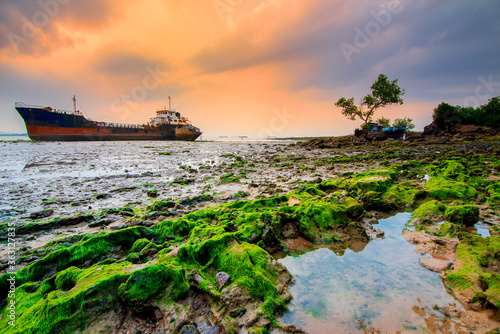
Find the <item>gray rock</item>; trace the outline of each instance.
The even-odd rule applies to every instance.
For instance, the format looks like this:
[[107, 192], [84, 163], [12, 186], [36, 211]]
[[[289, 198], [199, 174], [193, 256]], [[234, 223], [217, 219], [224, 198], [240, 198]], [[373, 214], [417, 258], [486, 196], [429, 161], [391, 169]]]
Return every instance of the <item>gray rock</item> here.
[[247, 310], [246, 309], [244, 306], [241, 306], [237, 308], [230, 311], [229, 315], [234, 318], [236, 318], [240, 316], [245, 314]]
[[98, 194], [96, 194], [94, 195], [95, 199], [99, 200], [104, 199], [110, 198], [111, 196], [110, 194], [100, 193]]
[[163, 213], [161, 213], [157, 211], [154, 211], [149, 213], [144, 216], [145, 219], [156, 219], [165, 214]]
[[224, 286], [230, 279], [230, 275], [224, 272], [219, 272], [216, 274], [216, 278], [218, 283], [218, 287], [220, 288]]
[[32, 212], [29, 217], [32, 219], [40, 219], [45, 218], [51, 216], [54, 212], [55, 211], [51, 209], [47, 209], [47, 210], [38, 211], [36, 212]]
[[158, 191], [154, 189], [152, 190], [147, 191], [147, 196], [151, 198], [156, 198], [158, 195]]
[[198, 287], [201, 281], [203, 281], [203, 277], [201, 276], [197, 270], [193, 270], [189, 275], [188, 273], [188, 279], [191, 285], [197, 287]]
[[186, 325], [182, 327], [181, 334], [200, 334], [200, 333], [196, 326], [192, 325]]
[[282, 228], [283, 237], [289, 239], [293, 239], [298, 237], [299, 235], [299, 231], [296, 225], [292, 223], [286, 223]]
[[296, 334], [303, 333], [308, 333], [300, 328], [299, 328], [294, 325], [290, 324], [283, 324], [282, 326], [282, 330], [287, 333], [298, 333]]
[[262, 239], [265, 246], [266, 250], [270, 251], [271, 250], [275, 250], [280, 244], [280, 243], [276, 236], [274, 232], [269, 226], [265, 226], [263, 230], [263, 232]]
[[127, 217], [133, 217], [134, 215], [134, 213], [127, 211], [121, 211], [118, 213], [120, 216]]
[[217, 325], [213, 326], [205, 333], [208, 334], [220, 334], [222, 333], [222, 329], [221, 326]]
[[99, 227], [101, 226], [105, 226], [109, 225], [115, 221], [114, 219], [110, 218], [104, 218], [106, 219], [97, 220], [99, 221], [90, 222], [88, 225], [89, 228]]
[[434, 258], [422, 258], [419, 260], [419, 264], [425, 268], [436, 272], [442, 272], [450, 268], [452, 264], [451, 262]]

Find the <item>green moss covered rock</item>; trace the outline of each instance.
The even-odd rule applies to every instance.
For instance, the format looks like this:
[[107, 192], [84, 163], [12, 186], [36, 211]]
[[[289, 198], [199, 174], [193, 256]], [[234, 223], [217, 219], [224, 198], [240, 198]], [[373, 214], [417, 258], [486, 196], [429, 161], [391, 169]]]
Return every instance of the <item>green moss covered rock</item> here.
[[125, 283], [120, 286], [118, 290], [119, 297], [127, 303], [139, 310], [145, 307], [148, 300], [152, 298], [158, 298], [158, 295], [165, 295], [167, 298], [175, 300], [184, 295], [189, 289], [184, 269], [180, 267], [168, 264], [160, 264], [156, 265], [152, 265], [136, 271], [131, 274]]
[[476, 189], [462, 182], [455, 181], [445, 177], [437, 176], [438, 177], [433, 177], [425, 184], [424, 189], [428, 195], [440, 201], [457, 199], [466, 201], [475, 199], [478, 193]]
[[446, 209], [446, 206], [440, 202], [436, 200], [430, 200], [420, 205], [414, 212], [412, 216], [412, 222], [415, 223], [428, 224], [434, 221], [443, 215]]
[[465, 171], [465, 167], [462, 164], [458, 162], [453, 160], [448, 160], [450, 161], [446, 161], [446, 163], [445, 167], [441, 170], [441, 175], [446, 177], [455, 178], [461, 173]]
[[134, 242], [134, 243], [130, 251], [133, 252], [139, 252], [146, 246], [151, 242], [149, 240], [145, 238], [141, 238]]
[[347, 214], [349, 218], [353, 219], [357, 219], [361, 217], [365, 211], [363, 207], [356, 199], [352, 198], [346, 198], [343, 203], [346, 206], [347, 210]]
[[[472, 296], [466, 301], [472, 304], [477, 302], [482, 303], [486, 302], [496, 307], [500, 306], [498, 302], [500, 299], [500, 282], [497, 274], [492, 275], [490, 272], [499, 265], [500, 253], [500, 236], [492, 236], [485, 238], [465, 232], [459, 232], [458, 235], [460, 242], [457, 247], [457, 260], [453, 269], [446, 274], [446, 283], [464, 296]], [[465, 293], [467, 289], [470, 293]]]
[[493, 184], [489, 185], [486, 189], [486, 193], [488, 197], [487, 202], [489, 204], [493, 206], [498, 207], [500, 204], [500, 182], [498, 181], [497, 181]]
[[449, 221], [454, 223], [461, 224], [468, 226], [472, 226], [478, 222], [479, 218], [479, 208], [474, 205], [461, 205], [457, 206], [452, 206], [447, 208], [444, 215], [444, 218]]

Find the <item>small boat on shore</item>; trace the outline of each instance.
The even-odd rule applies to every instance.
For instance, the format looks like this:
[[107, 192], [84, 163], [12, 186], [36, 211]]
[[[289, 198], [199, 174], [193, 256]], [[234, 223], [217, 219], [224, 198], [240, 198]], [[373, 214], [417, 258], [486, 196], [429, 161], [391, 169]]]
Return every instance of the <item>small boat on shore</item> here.
[[402, 126], [397, 126], [399, 127], [387, 127], [383, 129], [383, 133], [388, 137], [395, 138], [402, 138], [406, 132], [406, 127]]
[[395, 138], [402, 138], [406, 132], [406, 128], [405, 126], [389, 127], [385, 127], [384, 129], [383, 125], [382, 125], [375, 123], [369, 123], [369, 127], [368, 129], [369, 133], [373, 134], [380, 133], [384, 134], [386, 137]]
[[85, 117], [76, 107], [76, 98], [73, 97], [73, 111], [54, 109], [50, 107], [28, 105], [17, 101], [15, 107], [25, 122], [28, 135], [33, 141], [100, 141], [135, 140], [174, 140], [195, 141], [202, 133], [200, 129], [192, 125], [190, 121], [175, 110], [171, 109], [171, 101], [169, 96], [169, 108], [160, 109], [156, 111], [156, 116], [147, 123], [143, 124], [124, 124], [94, 121]]

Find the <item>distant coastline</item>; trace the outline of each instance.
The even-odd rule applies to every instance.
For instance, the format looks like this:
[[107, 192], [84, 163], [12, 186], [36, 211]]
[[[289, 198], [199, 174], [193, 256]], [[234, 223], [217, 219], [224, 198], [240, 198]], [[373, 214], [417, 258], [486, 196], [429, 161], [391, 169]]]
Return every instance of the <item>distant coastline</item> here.
[[0, 132], [0, 136], [28, 136], [28, 134], [26, 133], [12, 133]]

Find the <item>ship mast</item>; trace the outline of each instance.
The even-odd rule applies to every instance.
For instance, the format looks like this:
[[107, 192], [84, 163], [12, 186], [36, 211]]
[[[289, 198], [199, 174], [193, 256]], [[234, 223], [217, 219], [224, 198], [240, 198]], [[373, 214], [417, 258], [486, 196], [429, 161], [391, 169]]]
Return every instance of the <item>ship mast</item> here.
[[171, 109], [171, 97], [170, 96], [168, 97], [169, 101], [169, 112]]
[[73, 110], [75, 114], [76, 112], [76, 97], [74, 94], [72, 101], [73, 99]]

